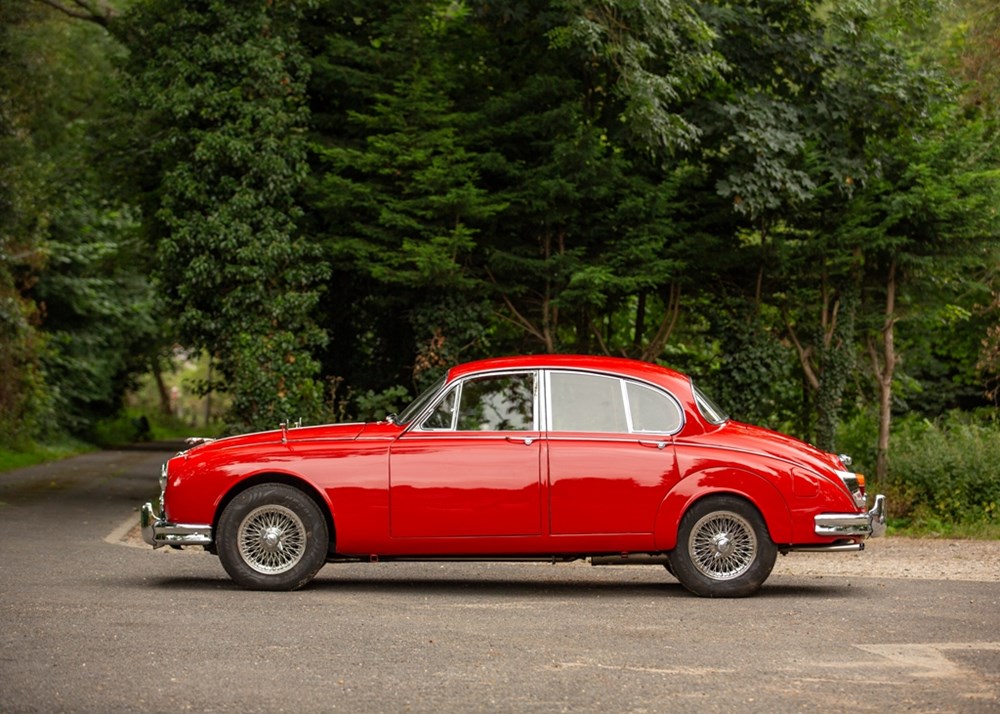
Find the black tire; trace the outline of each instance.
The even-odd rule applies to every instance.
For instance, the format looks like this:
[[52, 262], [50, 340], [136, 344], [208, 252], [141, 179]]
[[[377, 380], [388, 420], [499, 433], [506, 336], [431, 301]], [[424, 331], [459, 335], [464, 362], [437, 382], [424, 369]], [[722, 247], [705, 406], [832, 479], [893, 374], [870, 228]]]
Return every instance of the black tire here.
[[757, 509], [745, 500], [732, 496], [712, 496], [695, 503], [683, 517], [679, 528], [677, 546], [670, 556], [673, 575], [690, 591], [702, 597], [744, 597], [756, 593], [774, 568], [777, 552], [764, 521]]
[[319, 507], [309, 496], [294, 487], [282, 484], [261, 484], [250, 488], [240, 494], [227, 505], [220, 518], [215, 541], [219, 557], [225, 570], [236, 583], [245, 588], [255, 590], [288, 591], [298, 589], [310, 582], [325, 562], [329, 546], [329, 536], [326, 521]]

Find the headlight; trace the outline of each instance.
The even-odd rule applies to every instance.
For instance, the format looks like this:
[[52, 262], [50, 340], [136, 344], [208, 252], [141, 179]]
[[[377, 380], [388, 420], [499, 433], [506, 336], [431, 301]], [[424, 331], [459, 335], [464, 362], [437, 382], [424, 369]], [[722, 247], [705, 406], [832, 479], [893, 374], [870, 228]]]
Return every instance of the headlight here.
[[856, 506], [860, 508], [866, 507], [866, 498], [865, 479], [864, 475], [845, 471], [837, 471], [836, 473], [851, 494]]

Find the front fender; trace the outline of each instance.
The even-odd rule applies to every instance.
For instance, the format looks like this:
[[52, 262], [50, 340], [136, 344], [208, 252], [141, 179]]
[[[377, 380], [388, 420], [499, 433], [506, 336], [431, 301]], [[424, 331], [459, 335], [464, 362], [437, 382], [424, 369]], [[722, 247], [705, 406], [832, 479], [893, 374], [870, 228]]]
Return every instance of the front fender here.
[[786, 500], [776, 486], [766, 478], [748, 471], [730, 468], [713, 468], [692, 474], [678, 482], [664, 498], [658, 510], [655, 524], [654, 539], [656, 549], [662, 551], [673, 550], [677, 544], [677, 533], [681, 519], [690, 507], [697, 501], [708, 496], [718, 494], [732, 495], [744, 498], [757, 508], [764, 519], [774, 543], [791, 543], [791, 516]]

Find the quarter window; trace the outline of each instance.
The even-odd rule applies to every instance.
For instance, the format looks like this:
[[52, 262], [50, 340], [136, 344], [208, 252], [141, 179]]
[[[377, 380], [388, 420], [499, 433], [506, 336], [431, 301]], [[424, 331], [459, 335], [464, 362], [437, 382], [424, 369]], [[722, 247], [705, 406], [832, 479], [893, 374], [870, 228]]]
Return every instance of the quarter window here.
[[423, 427], [429, 429], [454, 429], [454, 420], [459, 392], [459, 388], [455, 386], [445, 397], [441, 402], [423, 423]]
[[627, 391], [633, 432], [675, 433], [680, 428], [682, 421], [681, 412], [676, 402], [663, 393], [646, 386], [632, 382], [627, 382]]

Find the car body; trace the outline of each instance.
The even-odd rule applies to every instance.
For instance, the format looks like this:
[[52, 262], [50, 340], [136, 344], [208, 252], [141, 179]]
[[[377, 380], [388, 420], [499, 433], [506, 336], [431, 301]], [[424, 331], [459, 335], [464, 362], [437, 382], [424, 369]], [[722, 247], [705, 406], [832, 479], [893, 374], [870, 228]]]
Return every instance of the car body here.
[[379, 422], [296, 427], [207, 441], [171, 458], [162, 468], [160, 504], [145, 503], [141, 516], [143, 538], [154, 547], [201, 545], [219, 556], [226, 571], [238, 584], [251, 589], [291, 590], [308, 583], [324, 563], [342, 561], [441, 560], [525, 560], [566, 561], [588, 558], [594, 564], [662, 564], [692, 592], [705, 596], [745, 596], [757, 591], [769, 574], [779, 551], [861, 551], [865, 539], [885, 532], [885, 499], [878, 495], [869, 511], [862, 476], [849, 472], [846, 460], [782, 434], [729, 420], [685, 375], [650, 363], [617, 358], [550, 355], [488, 359], [455, 367], [400, 414]]

